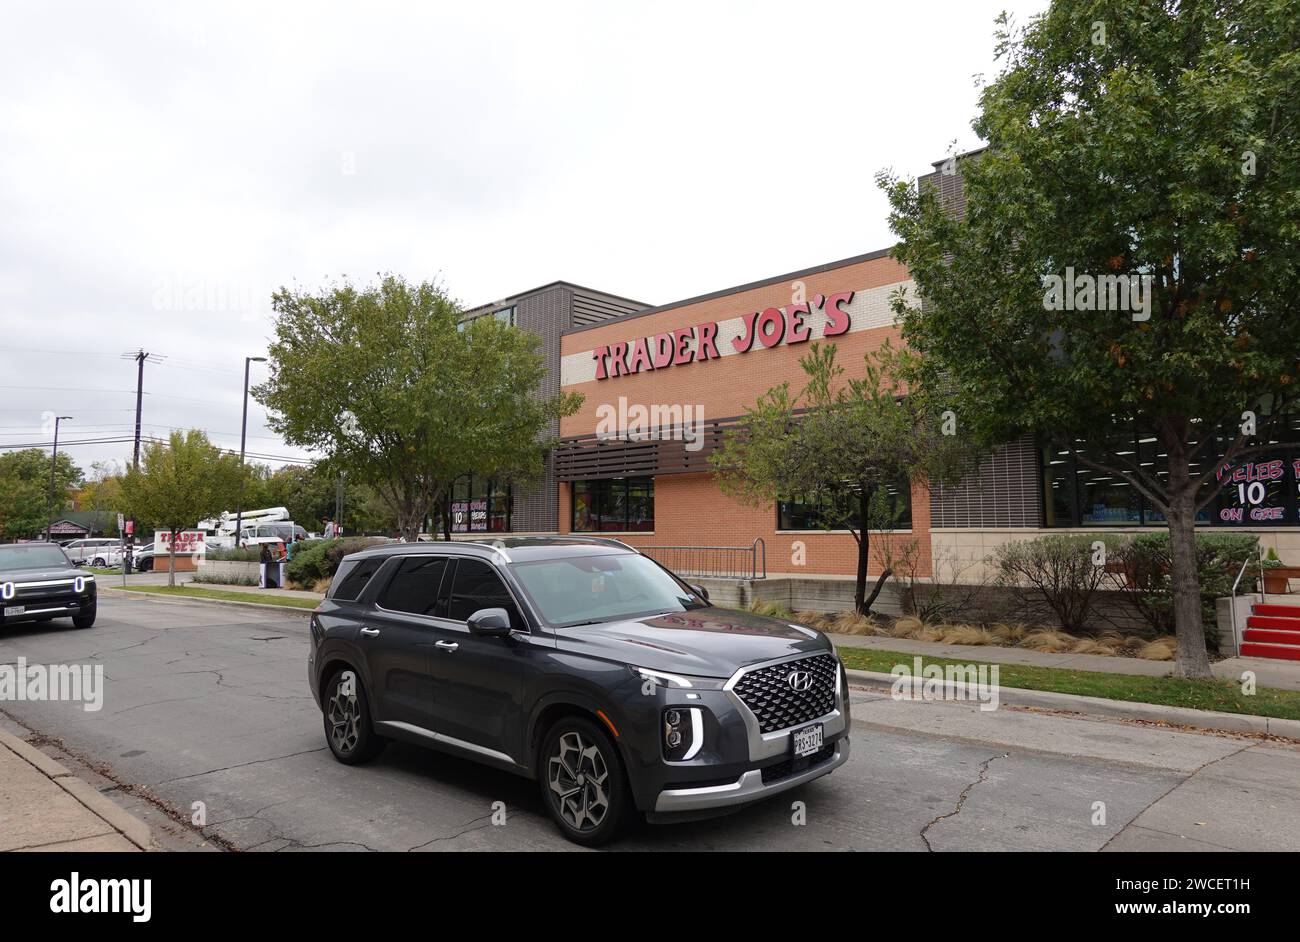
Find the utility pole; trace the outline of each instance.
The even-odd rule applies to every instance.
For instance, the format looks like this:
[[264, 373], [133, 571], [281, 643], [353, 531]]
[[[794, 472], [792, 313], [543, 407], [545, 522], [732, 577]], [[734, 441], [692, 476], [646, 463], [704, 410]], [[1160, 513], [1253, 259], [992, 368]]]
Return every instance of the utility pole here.
[[237, 511], [235, 534], [235, 545], [237, 549], [240, 545], [240, 534], [242, 527], [243, 479], [243, 472], [245, 461], [246, 433], [248, 404], [248, 396], [250, 369], [251, 362], [266, 362], [266, 357], [245, 357], [245, 369], [243, 393], [243, 409], [241, 425], [240, 472], [239, 497]]
[[[142, 422], [143, 368], [146, 361], [157, 363], [162, 362], [163, 357], [145, 351], [141, 348], [134, 352], [123, 352], [121, 359], [134, 359], [137, 363], [137, 394], [134, 437], [133, 460], [133, 469], [138, 471]], [[125, 544], [126, 552], [123, 562], [123, 579], [132, 570], [134, 534], [134, 516], [131, 520], [132, 539]]]
[[47, 540], [52, 540], [52, 532], [53, 516], [55, 512], [55, 489], [57, 462], [58, 431], [60, 422], [65, 419], [71, 420], [72, 416], [56, 416], [55, 421], [54, 434], [51, 464], [51, 470], [49, 496], [49, 512], [50, 516], [47, 522], [47, 529], [46, 536]]

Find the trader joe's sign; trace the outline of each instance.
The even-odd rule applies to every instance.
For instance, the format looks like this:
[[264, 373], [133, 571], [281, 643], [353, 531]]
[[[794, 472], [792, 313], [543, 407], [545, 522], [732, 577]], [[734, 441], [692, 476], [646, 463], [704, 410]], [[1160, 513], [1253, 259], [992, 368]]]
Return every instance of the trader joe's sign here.
[[[806, 342], [814, 337], [837, 337], [850, 331], [851, 317], [845, 306], [852, 302], [855, 292], [850, 291], [828, 295], [815, 294], [807, 301], [750, 312], [739, 317], [739, 329], [721, 332], [731, 335], [720, 339], [720, 324], [729, 322], [713, 321], [598, 347], [590, 353], [595, 364], [595, 379], [600, 380], [715, 359], [730, 353], [747, 353], [754, 349]], [[820, 325], [817, 331], [811, 325], [813, 321]]]

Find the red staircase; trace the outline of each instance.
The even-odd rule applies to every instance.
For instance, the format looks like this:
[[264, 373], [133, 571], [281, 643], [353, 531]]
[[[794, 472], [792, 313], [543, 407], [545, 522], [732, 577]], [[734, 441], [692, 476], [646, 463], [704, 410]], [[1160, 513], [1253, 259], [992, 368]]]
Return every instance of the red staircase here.
[[1240, 652], [1241, 656], [1249, 656], [1300, 661], [1300, 604], [1266, 604], [1254, 603], [1252, 607], [1252, 614], [1248, 617]]

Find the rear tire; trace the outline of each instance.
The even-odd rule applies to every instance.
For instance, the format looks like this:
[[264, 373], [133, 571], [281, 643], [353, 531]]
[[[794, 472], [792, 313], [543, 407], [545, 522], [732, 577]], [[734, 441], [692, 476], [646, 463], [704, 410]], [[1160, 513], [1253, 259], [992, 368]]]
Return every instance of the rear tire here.
[[581, 716], [562, 717], [547, 731], [538, 760], [538, 776], [544, 801], [559, 830], [568, 839], [584, 846], [599, 846], [614, 840], [624, 832], [634, 810], [634, 804], [623, 763], [617, 748], [604, 730]]
[[[356, 672], [350, 669], [340, 669], [334, 673], [327, 685], [322, 700], [324, 729], [327, 742], [335, 758], [342, 763], [350, 765], [362, 764], [376, 757], [384, 748], [387, 742], [373, 731], [366, 692]], [[350, 695], [343, 691], [345, 675], [352, 676], [352, 690]]]
[[92, 562], [92, 567], [99, 568], [107, 568], [107, 564], [105, 559], [96, 557]]

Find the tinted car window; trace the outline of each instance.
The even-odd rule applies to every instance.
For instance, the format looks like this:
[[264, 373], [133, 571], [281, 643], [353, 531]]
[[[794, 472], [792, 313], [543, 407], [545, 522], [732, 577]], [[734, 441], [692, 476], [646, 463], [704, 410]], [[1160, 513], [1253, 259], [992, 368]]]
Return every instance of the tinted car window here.
[[378, 604], [386, 609], [420, 615], [434, 616], [441, 614], [438, 610], [439, 590], [448, 561], [447, 557], [415, 556], [404, 560], [378, 600]]
[[346, 569], [342, 574], [342, 579], [332, 585], [330, 597], [335, 600], [355, 600], [385, 560], [383, 557], [373, 557], [349, 564], [345, 564]]
[[497, 573], [489, 564], [477, 559], [461, 558], [457, 567], [450, 602], [449, 618], [465, 622], [472, 613], [484, 608], [504, 608], [510, 615], [511, 627], [522, 628], [523, 623], [512, 597]]

